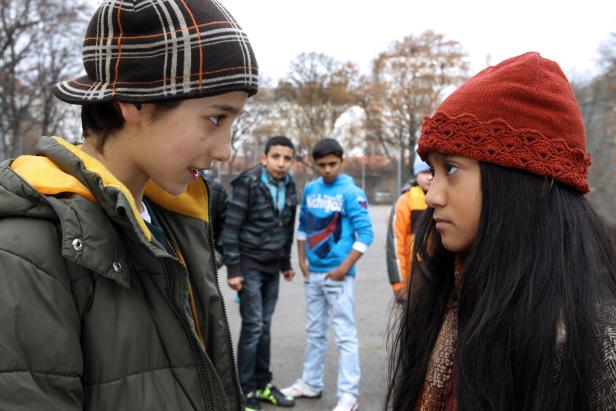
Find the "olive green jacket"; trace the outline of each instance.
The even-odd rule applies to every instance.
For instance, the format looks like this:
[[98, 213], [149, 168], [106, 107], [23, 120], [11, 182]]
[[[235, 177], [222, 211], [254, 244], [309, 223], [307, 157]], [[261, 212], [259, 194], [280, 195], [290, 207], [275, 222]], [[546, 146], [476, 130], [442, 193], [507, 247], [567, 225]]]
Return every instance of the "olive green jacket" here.
[[[241, 410], [243, 404], [224, 304], [213, 263], [211, 229], [208, 224], [207, 185], [201, 180], [190, 184], [186, 193], [174, 198], [150, 182], [145, 193], [180, 259], [170, 254], [155, 240], [140, 216], [129, 192], [101, 163], [59, 138], [42, 138], [36, 146], [37, 156], [25, 156], [0, 164], [0, 410], [132, 410]], [[191, 304], [189, 289], [194, 297]]]

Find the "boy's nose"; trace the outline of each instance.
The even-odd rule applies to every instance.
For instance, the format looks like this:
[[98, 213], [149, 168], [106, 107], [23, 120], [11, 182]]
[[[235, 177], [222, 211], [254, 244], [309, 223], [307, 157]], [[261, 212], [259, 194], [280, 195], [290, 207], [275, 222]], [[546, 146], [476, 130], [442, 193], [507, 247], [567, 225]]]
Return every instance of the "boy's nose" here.
[[220, 144], [212, 148], [210, 152], [210, 156], [214, 159], [220, 161], [229, 161], [231, 154], [231, 145], [230, 141], [227, 143]]

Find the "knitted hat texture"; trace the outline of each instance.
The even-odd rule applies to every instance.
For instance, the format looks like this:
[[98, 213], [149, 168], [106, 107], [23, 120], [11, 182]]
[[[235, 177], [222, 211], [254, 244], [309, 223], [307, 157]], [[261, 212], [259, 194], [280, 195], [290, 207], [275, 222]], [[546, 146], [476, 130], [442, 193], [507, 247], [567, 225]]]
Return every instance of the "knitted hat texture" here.
[[83, 62], [87, 75], [73, 80], [56, 84], [53, 89], [55, 96], [66, 102], [76, 104], [96, 103], [113, 99], [130, 102], [141, 102], [210, 96], [232, 91], [246, 91], [250, 96], [258, 91], [258, 72], [257, 63], [247, 36], [228, 11], [217, 0], [104, 0], [90, 21], [83, 44]]
[[418, 154], [425, 160], [429, 152], [458, 155], [485, 162], [526, 170], [535, 174], [551, 177], [584, 193], [588, 192], [588, 168], [590, 164], [590, 156], [585, 149], [585, 131], [580, 111], [568, 80], [556, 62], [543, 58], [537, 52], [529, 52], [519, 56], [508, 59], [495, 66], [486, 68], [467, 81], [447, 98], [431, 115], [424, 118], [418, 149]]

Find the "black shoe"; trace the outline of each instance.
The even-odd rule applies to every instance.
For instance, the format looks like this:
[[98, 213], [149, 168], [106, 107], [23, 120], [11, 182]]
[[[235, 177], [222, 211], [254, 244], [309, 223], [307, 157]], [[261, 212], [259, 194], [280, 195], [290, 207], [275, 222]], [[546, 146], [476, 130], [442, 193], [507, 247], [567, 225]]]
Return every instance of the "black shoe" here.
[[258, 391], [251, 391], [245, 395], [246, 403], [246, 411], [261, 411], [263, 410], [261, 406], [258, 394]]
[[282, 407], [292, 407], [295, 405], [295, 401], [293, 397], [289, 396], [285, 396], [278, 388], [274, 386], [270, 383], [265, 388], [257, 390], [257, 397], [262, 401], [268, 402], [274, 405]]

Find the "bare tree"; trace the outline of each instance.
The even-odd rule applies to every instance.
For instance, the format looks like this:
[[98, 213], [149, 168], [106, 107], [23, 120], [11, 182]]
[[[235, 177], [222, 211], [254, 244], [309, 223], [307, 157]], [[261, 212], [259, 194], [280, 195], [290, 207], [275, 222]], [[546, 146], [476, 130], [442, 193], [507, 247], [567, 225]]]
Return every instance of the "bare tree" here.
[[261, 87], [258, 94], [248, 100], [244, 109], [234, 123], [232, 134], [232, 154], [231, 158], [227, 164], [227, 173], [233, 173], [233, 168], [238, 154], [243, 151], [245, 155], [247, 151], [261, 147], [261, 137], [266, 129], [270, 132], [277, 130], [281, 135], [280, 127], [276, 128], [275, 126], [280, 120], [280, 111], [274, 101], [274, 91], [266, 86]]
[[613, 200], [616, 195], [616, 187], [614, 183], [616, 176], [616, 33], [612, 33], [599, 49], [601, 57], [599, 63], [602, 68], [602, 73], [586, 84], [574, 84], [574, 90], [582, 112], [587, 135], [587, 146], [592, 158], [592, 164], [589, 171], [589, 178], [591, 189], [589, 200], [611, 225], [616, 225], [616, 205]]
[[319, 53], [301, 53], [291, 64], [290, 70], [286, 78], [279, 82], [276, 92], [276, 97], [287, 104], [280, 105], [288, 122], [289, 133], [298, 143], [297, 152], [300, 158], [304, 157], [317, 140], [332, 135], [337, 122], [344, 112], [356, 104], [357, 98], [355, 91], [358, 79], [358, 70], [355, 64], [349, 62], [345, 63], [340, 62], [325, 54]]
[[50, 87], [54, 83], [81, 71], [80, 46], [87, 22], [85, 17], [90, 6], [84, 1], [67, 2], [60, 0], [0, 0], [0, 158], [15, 157], [25, 151], [24, 140], [35, 135], [54, 133], [69, 110], [60, 109], [62, 103], [52, 97]]
[[[381, 143], [384, 153], [393, 161], [394, 154], [398, 154], [398, 161], [404, 164], [412, 164], [416, 142], [423, 116], [433, 111], [447, 89], [460, 83], [465, 79], [468, 67], [462, 47], [457, 41], [446, 39], [444, 35], [427, 31], [418, 36], [409, 36], [392, 44], [390, 49], [380, 54], [372, 63], [372, 78], [365, 78], [361, 83], [363, 88], [359, 94], [359, 104], [364, 109], [366, 133]], [[410, 167], [406, 166], [401, 168], [406, 174]]]

